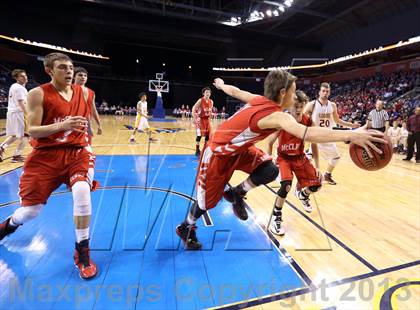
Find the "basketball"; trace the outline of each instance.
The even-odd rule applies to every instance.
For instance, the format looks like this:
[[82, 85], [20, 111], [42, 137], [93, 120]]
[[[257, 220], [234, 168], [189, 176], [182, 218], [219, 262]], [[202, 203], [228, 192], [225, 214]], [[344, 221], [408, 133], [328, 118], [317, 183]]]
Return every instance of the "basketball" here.
[[372, 150], [373, 157], [371, 159], [364, 148], [351, 142], [349, 149], [350, 156], [353, 162], [359, 167], [365, 170], [372, 171], [378, 170], [384, 167], [389, 163], [391, 159], [393, 154], [393, 150], [392, 145], [390, 138], [386, 135], [384, 135], [384, 139], [388, 141], [388, 144], [374, 143], [378, 148], [382, 150], [382, 155]]

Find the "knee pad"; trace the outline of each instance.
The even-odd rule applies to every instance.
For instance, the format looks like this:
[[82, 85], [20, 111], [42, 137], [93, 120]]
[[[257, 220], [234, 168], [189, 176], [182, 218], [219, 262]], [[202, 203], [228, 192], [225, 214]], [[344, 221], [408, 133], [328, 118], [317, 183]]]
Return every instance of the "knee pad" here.
[[288, 180], [284, 180], [286, 181], [281, 181], [281, 185], [279, 190], [277, 191], [277, 195], [282, 198], [286, 198], [288, 193], [290, 190], [292, 183], [292, 181]]
[[12, 222], [18, 225], [22, 225], [28, 221], [33, 219], [38, 216], [41, 211], [44, 204], [37, 204], [37, 205], [21, 207], [16, 210], [15, 211], [12, 216]]
[[90, 189], [90, 185], [85, 181], [78, 181], [72, 186], [73, 204], [74, 205], [73, 210], [73, 215], [76, 216], [86, 216], [91, 215], [91, 206]]
[[340, 158], [341, 157], [337, 157], [329, 160], [329, 165], [333, 167], [335, 167], [337, 165]]
[[201, 136], [197, 136], [196, 138], [196, 142], [200, 142], [201, 138]]
[[313, 193], [318, 191], [321, 187], [321, 185], [315, 185], [313, 186], [309, 186], [308, 188], [312, 193], [313, 191]]
[[257, 186], [269, 183], [275, 180], [279, 172], [279, 170], [277, 166], [270, 160], [271, 161], [266, 161], [261, 164], [251, 173], [250, 178], [253, 184]]

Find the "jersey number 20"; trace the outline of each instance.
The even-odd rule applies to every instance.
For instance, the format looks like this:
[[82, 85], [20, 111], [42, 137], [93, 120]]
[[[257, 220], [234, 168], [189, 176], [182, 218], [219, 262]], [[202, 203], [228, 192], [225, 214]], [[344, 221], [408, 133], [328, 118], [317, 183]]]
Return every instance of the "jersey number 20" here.
[[330, 120], [320, 120], [320, 127], [329, 127], [330, 125]]

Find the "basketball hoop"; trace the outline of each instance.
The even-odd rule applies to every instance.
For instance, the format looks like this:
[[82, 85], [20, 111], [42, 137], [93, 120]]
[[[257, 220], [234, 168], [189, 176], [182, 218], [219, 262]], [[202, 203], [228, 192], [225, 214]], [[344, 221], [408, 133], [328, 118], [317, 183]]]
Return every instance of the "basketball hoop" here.
[[161, 96], [161, 93], [168, 93], [169, 91], [169, 81], [167, 81], [163, 80], [163, 73], [156, 73], [156, 80], [149, 80], [149, 91], [152, 92], [156, 92], [158, 96]]

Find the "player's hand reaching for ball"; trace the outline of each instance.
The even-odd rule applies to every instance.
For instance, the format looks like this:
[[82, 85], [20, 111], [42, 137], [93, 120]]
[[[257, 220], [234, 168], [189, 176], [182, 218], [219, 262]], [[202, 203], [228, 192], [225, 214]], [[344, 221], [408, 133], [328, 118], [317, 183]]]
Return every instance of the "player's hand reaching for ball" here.
[[213, 85], [218, 89], [221, 89], [223, 87], [224, 83], [224, 81], [220, 78], [215, 78], [214, 81]]
[[382, 132], [376, 131], [368, 131], [363, 129], [359, 129], [354, 131], [353, 130], [351, 137], [351, 142], [352, 142], [364, 148], [369, 156], [369, 157], [373, 158], [373, 155], [371, 151], [372, 150], [380, 154], [383, 152], [376, 146], [375, 146], [374, 142], [385, 144], [389, 143], [384, 139], [383, 140], [384, 135]]
[[85, 132], [85, 131], [87, 127], [87, 123], [88, 123], [86, 118], [81, 116], [72, 116], [63, 121], [62, 124], [62, 129], [65, 130], [72, 130], [77, 132], [81, 132], [81, 133]]

